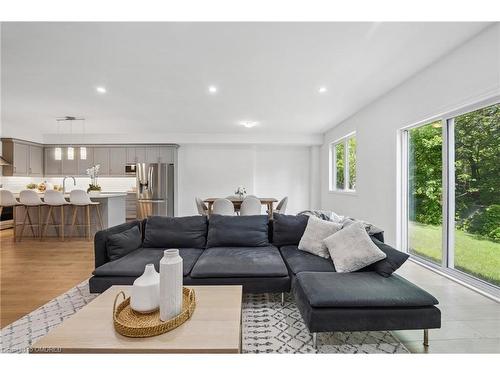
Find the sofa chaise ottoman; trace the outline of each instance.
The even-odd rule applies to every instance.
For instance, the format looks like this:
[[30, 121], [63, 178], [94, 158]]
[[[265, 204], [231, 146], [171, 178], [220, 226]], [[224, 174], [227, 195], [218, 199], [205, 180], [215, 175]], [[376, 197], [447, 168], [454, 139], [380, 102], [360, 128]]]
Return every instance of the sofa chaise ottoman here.
[[424, 329], [424, 345], [428, 346], [428, 328], [439, 328], [441, 324], [441, 311], [435, 306], [439, 303], [432, 295], [401, 277], [394, 274], [388, 277], [382, 277], [375, 272], [360, 272], [348, 273], [326, 272], [301, 272], [295, 278], [293, 284], [293, 293], [296, 303], [309, 330], [313, 335], [313, 344], [316, 348], [316, 337], [318, 332], [400, 330]]

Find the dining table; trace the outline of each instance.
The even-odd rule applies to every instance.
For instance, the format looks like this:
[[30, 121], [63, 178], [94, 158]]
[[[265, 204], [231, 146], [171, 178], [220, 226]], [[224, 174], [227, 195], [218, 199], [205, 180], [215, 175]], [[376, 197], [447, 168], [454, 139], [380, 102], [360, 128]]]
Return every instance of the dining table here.
[[[261, 204], [267, 207], [267, 211], [271, 219], [273, 217], [274, 203], [279, 201], [275, 198], [271, 198], [255, 197], [260, 200]], [[235, 197], [221, 197], [230, 200], [233, 204], [236, 212], [239, 210], [244, 199], [244, 197], [233, 196]], [[222, 198], [207, 198], [203, 201], [208, 205], [208, 214], [209, 216], [212, 212], [213, 203], [218, 199]]]

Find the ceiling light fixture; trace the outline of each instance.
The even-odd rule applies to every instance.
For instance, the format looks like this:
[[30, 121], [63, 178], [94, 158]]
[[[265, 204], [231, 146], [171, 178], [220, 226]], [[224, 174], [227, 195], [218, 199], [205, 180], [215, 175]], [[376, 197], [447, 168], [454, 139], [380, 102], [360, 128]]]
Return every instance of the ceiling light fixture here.
[[[73, 121], [83, 121], [83, 132], [85, 136], [85, 118], [77, 118], [73, 116], [63, 116], [65, 117], [56, 118], [58, 136], [59, 138], [59, 126], [60, 122], [69, 122], [70, 127], [69, 138], [71, 143], [73, 132]], [[67, 148], [67, 152], [66, 154], [68, 160], [75, 160], [75, 151], [73, 145], [70, 143]], [[54, 156], [55, 160], [62, 160], [62, 150], [60, 145], [55, 148], [55, 152]], [[87, 157], [87, 151], [85, 146], [80, 148], [80, 159], [85, 160]]]
[[68, 160], [74, 160], [74, 148], [72, 146], [68, 146], [67, 149], [67, 156]]
[[217, 93], [218, 90], [217, 87], [212, 85], [211, 87], [210, 85], [208, 89], [209, 93], [213, 94]]
[[246, 128], [252, 128], [258, 125], [259, 123], [256, 121], [240, 121], [238, 124], [245, 127]]
[[96, 91], [101, 94], [103, 94], [107, 92], [106, 88], [101, 86], [97, 87], [96, 86]]
[[[57, 162], [58, 161], [62, 160], [62, 150], [60, 146], [54, 148], [54, 158]], [[58, 138], [60, 143], [61, 143], [60, 128], [60, 121], [62, 120], [56, 119], [57, 129], [57, 138]]]
[[[71, 144], [67, 147], [67, 159], [70, 160], [74, 160], [74, 149]], [[70, 120], [70, 140], [72, 139], [73, 127], [73, 120]]]
[[319, 93], [322, 94], [327, 92], [327, 88], [325, 86], [321, 86], [318, 90]]
[[55, 160], [59, 161], [62, 160], [62, 151], [61, 147], [56, 147], [55, 150], [55, 154], [54, 156]]
[[[80, 159], [82, 160], [86, 160], [87, 158], [87, 151], [86, 146], [81, 146], [80, 149]], [[83, 134], [82, 138], [84, 144], [85, 142], [85, 130], [86, 132], [85, 123], [85, 119], [83, 119], [83, 123], [82, 128]]]

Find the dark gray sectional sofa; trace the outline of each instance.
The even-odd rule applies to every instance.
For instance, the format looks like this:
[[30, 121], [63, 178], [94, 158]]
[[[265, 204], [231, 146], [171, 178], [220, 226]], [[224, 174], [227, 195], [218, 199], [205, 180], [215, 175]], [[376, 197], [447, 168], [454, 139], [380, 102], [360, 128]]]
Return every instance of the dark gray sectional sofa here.
[[95, 270], [89, 282], [91, 293], [99, 293], [114, 285], [129, 285], [143, 273], [146, 264], [153, 263], [157, 269], [165, 248], [179, 248], [183, 261], [185, 285], [242, 285], [244, 293], [278, 293], [291, 292], [316, 345], [316, 332], [346, 331], [424, 329], [424, 344], [427, 344], [427, 328], [440, 328], [441, 314], [437, 307], [438, 301], [428, 293], [393, 272], [407, 259], [408, 255], [400, 252], [384, 243], [383, 234], [372, 236], [373, 241], [388, 257], [355, 273], [337, 273], [331, 259], [325, 259], [297, 249], [309, 217], [274, 214], [274, 220], [269, 221], [267, 215], [253, 216], [224, 216], [212, 215], [210, 219], [200, 216], [174, 218], [162, 217], [151, 217], [143, 221], [134, 221], [98, 232], [95, 236]]

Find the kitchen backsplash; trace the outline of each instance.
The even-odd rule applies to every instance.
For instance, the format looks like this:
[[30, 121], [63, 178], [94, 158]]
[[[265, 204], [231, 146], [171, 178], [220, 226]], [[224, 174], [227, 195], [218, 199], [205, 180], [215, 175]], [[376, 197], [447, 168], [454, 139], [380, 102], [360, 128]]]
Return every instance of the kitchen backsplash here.
[[[26, 185], [30, 183], [38, 183], [46, 181], [53, 184], [62, 185], [63, 178], [54, 178], [46, 177], [48, 178], [36, 177], [5, 177], [1, 176], [1, 181], [3, 188], [14, 192], [18, 192], [26, 188]], [[98, 177], [98, 183], [101, 187], [103, 192], [126, 192], [135, 189], [136, 183], [135, 177]], [[90, 177], [75, 177], [76, 181], [76, 188], [87, 190], [90, 181]], [[74, 189], [72, 178], [67, 178], [66, 183], [67, 191], [70, 191]]]

